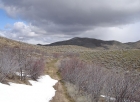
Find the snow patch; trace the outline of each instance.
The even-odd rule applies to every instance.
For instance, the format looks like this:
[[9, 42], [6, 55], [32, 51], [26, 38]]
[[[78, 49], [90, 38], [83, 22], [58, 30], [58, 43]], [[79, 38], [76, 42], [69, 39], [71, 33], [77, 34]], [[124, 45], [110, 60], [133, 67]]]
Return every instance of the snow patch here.
[[58, 81], [51, 78], [49, 77], [51, 76], [46, 75], [44, 76], [42, 76], [37, 82], [35, 81], [30, 80], [30, 82], [32, 85], [32, 86], [20, 84], [10, 83], [10, 87], [9, 85], [7, 85], [0, 83], [0, 102], [49, 102], [55, 94], [55, 91], [53, 87], [51, 86], [54, 86], [56, 83]]
[[101, 95], [100, 94], [101, 97], [111, 100], [117, 100], [114, 98], [109, 96]]

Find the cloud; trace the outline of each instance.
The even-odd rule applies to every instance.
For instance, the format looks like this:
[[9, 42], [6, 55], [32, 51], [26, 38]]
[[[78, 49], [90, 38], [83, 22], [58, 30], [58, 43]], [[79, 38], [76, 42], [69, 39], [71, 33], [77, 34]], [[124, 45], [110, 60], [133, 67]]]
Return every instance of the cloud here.
[[139, 30], [140, 24], [140, 22], [137, 22], [137, 23], [126, 25], [118, 27], [99, 27], [93, 30], [89, 30], [85, 32], [80, 35], [82, 37], [86, 37], [86, 35], [87, 35], [94, 38], [105, 40], [116, 40], [124, 43], [127, 42], [134, 42], [140, 40], [140, 33], [139, 35], [140, 29]]
[[[6, 29], [8, 30], [0, 30], [0, 36], [6, 37], [19, 41], [21, 41], [33, 44], [40, 44], [38, 43], [45, 44], [51, 43], [55, 41], [56, 41], [64, 40], [65, 36], [62, 34], [58, 35], [57, 33], [56, 35], [54, 34], [55, 35], [46, 36], [47, 32], [44, 30], [40, 28], [34, 26], [30, 24], [28, 24], [28, 25], [23, 22], [16, 22], [12, 25], [10, 25], [6, 26]], [[59, 37], [59, 40], [58, 39]]]
[[8, 29], [10, 29], [9, 33], [11, 33], [11, 36], [16, 38], [21, 37], [26, 37], [24, 38], [29, 37], [27, 38], [31, 37], [35, 37], [39, 36], [38, 33], [35, 32], [35, 28], [34, 30], [31, 29], [35, 27], [31, 25], [26, 25], [22, 22], [17, 22], [15, 23], [14, 24], [11, 28]]
[[[126, 36], [131, 36], [130, 32], [126, 32], [121, 30], [119, 27], [122, 26], [126, 29], [122, 29], [124, 30], [127, 29], [129, 24], [133, 26], [138, 22], [140, 21], [140, 1], [138, 0], [102, 0], [104, 1], [98, 0], [46, 0], [9, 0], [0, 0], [2, 1], [1, 8], [3, 8], [11, 18], [19, 18], [24, 20], [30, 23], [30, 25], [26, 26], [23, 24], [14, 24], [15, 29], [14, 27], [11, 33], [18, 33], [19, 31], [19, 34], [29, 38], [33, 37], [37, 38], [37, 36], [41, 36], [43, 35], [50, 36], [50, 38], [54, 37], [57, 40], [69, 38], [76, 36], [80, 36], [93, 37], [106, 39], [113, 38], [111, 39], [116, 39], [117, 34], [115, 33], [121, 34], [117, 36], [125, 37], [124, 40], [121, 38], [118, 40], [123, 41], [127, 41]], [[137, 34], [137, 29], [135, 29], [136, 34], [135, 35], [139, 37], [140, 40], [140, 38]], [[132, 26], [130, 27], [133, 28]], [[126, 33], [128, 34], [123, 34]]]
[[[28, 41], [28, 40], [32, 39], [36, 40], [35, 39], [37, 40], [38, 38], [39, 36], [39, 38], [44, 36], [44, 33], [47, 33], [45, 31], [39, 28], [32, 26], [31, 24], [27, 25], [23, 22], [16, 22], [12, 25], [8, 25], [6, 28], [8, 30], [2, 30], [0, 31], [0, 35], [6, 37], [11, 38], [17, 40], [21, 40], [29, 42]], [[43, 43], [43, 38], [42, 41]], [[24, 39], [21, 39], [22, 38]]]

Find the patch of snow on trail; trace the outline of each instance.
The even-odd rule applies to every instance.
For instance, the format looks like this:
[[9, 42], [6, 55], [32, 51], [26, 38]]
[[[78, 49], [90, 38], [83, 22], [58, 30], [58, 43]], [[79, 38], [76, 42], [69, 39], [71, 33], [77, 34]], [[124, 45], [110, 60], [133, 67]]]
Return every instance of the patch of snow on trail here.
[[55, 94], [55, 91], [53, 87], [51, 87], [55, 85], [57, 81], [53, 79], [49, 78], [51, 77], [47, 75], [44, 76], [42, 76], [37, 82], [35, 81], [31, 81], [29, 82], [33, 85], [32, 86], [20, 84], [10, 83], [10, 85], [11, 86], [7, 85], [0, 83], [0, 102], [49, 102]]

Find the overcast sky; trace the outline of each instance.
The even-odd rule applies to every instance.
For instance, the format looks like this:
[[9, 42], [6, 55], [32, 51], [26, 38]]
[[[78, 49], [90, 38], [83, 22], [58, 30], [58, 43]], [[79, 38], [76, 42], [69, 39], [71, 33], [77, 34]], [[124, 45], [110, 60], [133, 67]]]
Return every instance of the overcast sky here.
[[0, 18], [2, 22], [0, 25], [0, 35], [13, 39], [18, 40], [22, 37], [24, 41], [30, 43], [35, 44], [40, 43], [45, 44], [68, 39], [75, 37], [84, 37], [95, 38], [105, 40], [116, 40], [122, 42], [132, 42], [140, 40], [140, 0], [0, 0]]

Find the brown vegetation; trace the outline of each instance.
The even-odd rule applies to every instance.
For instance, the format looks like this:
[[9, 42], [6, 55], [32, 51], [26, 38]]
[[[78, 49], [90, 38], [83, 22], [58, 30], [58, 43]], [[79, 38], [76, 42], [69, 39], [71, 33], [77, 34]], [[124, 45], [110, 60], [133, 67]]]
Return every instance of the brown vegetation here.
[[4, 80], [7, 78], [11, 78], [15, 76], [20, 76], [20, 80], [23, 81], [21, 80], [26, 80], [28, 78], [34, 79], [34, 80], [38, 79], [39, 76], [43, 74], [45, 66], [44, 68], [44, 59], [41, 57], [36, 57], [31, 54], [30, 49], [26, 50], [28, 49], [20, 49], [22, 48], [3, 46], [5, 47], [1, 47], [0, 54], [0, 82], [6, 81]]
[[139, 76], [140, 66], [140, 49], [110, 50], [105, 50], [93, 49], [76, 46], [69, 45], [61, 46], [43, 46], [31, 45], [11, 40], [3, 38], [0, 38], [0, 44], [1, 42], [0, 51], [0, 80], [3, 82], [10, 81], [19, 83], [23, 83], [30, 84], [27, 80], [31, 78], [35, 80], [42, 74], [48, 74], [53, 78], [59, 80], [55, 87], [56, 91], [56, 94], [52, 101], [53, 102], [75, 102], [90, 102], [126, 102], [124, 101], [133, 102], [139, 102], [140, 97], [139, 94], [139, 85], [140, 80]]
[[[71, 58], [73, 59], [66, 59], [61, 61], [60, 70], [59, 70], [62, 76], [63, 81], [67, 83], [71, 83], [75, 85], [76, 86], [77, 94], [83, 95], [87, 97], [84, 98], [87, 98], [88, 102], [99, 102], [100, 99], [103, 94], [105, 97], [105, 102], [126, 102], [124, 101], [133, 102], [139, 102], [140, 100], [139, 90], [140, 84], [140, 75], [134, 72], [123, 72], [119, 73], [116, 69], [108, 70], [105, 68], [99, 65], [87, 63], [75, 58]], [[72, 98], [76, 100], [76, 97], [72, 96], [74, 97]]]

